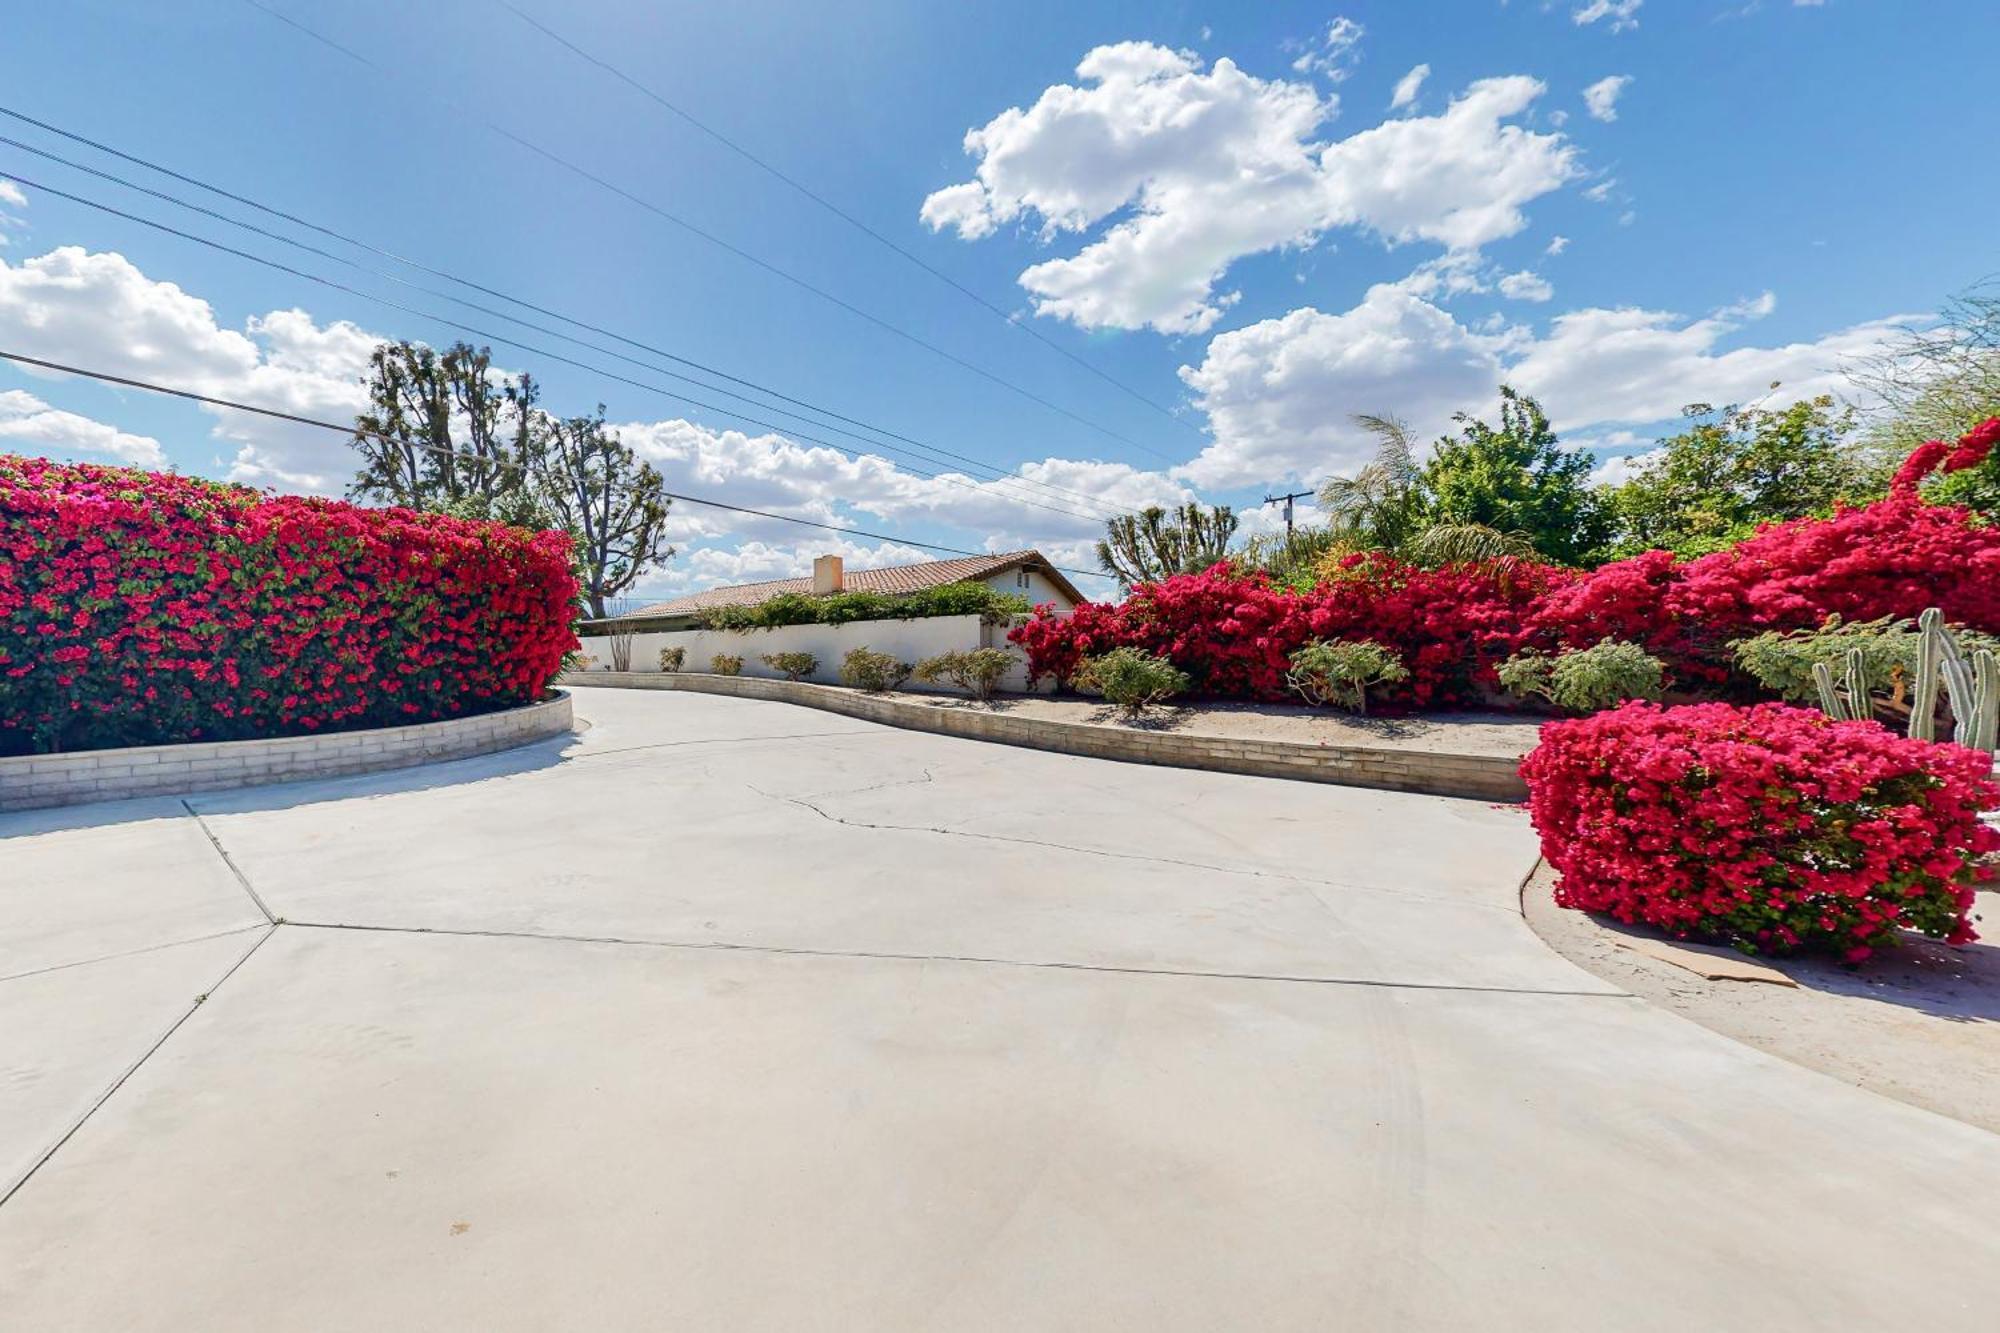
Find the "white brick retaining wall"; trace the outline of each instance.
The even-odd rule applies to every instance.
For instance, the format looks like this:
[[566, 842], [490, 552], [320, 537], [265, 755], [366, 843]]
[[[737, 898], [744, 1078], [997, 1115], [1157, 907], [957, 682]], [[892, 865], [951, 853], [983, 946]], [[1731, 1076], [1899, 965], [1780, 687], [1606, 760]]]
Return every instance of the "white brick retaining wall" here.
[[145, 796], [178, 794], [385, 770], [479, 755], [570, 732], [573, 724], [571, 696], [562, 693], [531, 705], [455, 719], [395, 727], [276, 738], [97, 750], [0, 758], [0, 812]]

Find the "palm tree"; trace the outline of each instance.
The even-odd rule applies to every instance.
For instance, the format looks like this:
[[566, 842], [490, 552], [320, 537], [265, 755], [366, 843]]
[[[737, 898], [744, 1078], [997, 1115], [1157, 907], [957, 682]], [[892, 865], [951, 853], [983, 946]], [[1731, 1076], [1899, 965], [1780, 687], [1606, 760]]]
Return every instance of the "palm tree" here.
[[1531, 558], [1537, 551], [1527, 533], [1504, 532], [1480, 523], [1442, 523], [1426, 527], [1401, 544], [1397, 552], [1413, 564], [1434, 568], [1453, 564], [1482, 563], [1510, 558]]
[[1395, 549], [1408, 540], [1417, 524], [1419, 469], [1407, 424], [1392, 415], [1357, 414], [1352, 420], [1378, 439], [1376, 458], [1351, 477], [1333, 477], [1321, 484], [1317, 502], [1337, 540], [1358, 547]]
[[1534, 545], [1524, 532], [1504, 532], [1479, 522], [1436, 522], [1424, 495], [1423, 476], [1407, 424], [1393, 415], [1357, 414], [1352, 420], [1378, 440], [1375, 459], [1351, 477], [1335, 477], [1323, 482], [1317, 499], [1337, 542], [1353, 547], [1389, 550], [1411, 563], [1431, 567], [1533, 556]]

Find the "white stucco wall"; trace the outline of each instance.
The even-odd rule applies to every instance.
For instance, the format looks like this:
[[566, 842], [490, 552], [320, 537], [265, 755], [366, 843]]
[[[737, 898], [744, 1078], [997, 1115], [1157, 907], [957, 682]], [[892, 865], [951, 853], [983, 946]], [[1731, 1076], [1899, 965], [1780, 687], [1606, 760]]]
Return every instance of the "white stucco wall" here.
[[[1005, 639], [1008, 625], [986, 625], [978, 615], [964, 615], [902, 620], [858, 621], [840, 625], [801, 625], [764, 629], [720, 631], [694, 630], [634, 635], [630, 669], [636, 672], [658, 671], [660, 649], [671, 647], [685, 648], [684, 672], [707, 672], [715, 654], [731, 654], [743, 657], [742, 675], [774, 678], [782, 675], [759, 660], [762, 654], [805, 651], [819, 658], [819, 668], [808, 680], [837, 685], [840, 662], [847, 652], [860, 646], [887, 653], [912, 664], [940, 653], [990, 647], [1005, 649], [1017, 660], [998, 688], [1019, 693], [1027, 689], [1025, 656]], [[595, 659], [587, 670], [611, 670], [611, 645], [607, 636], [585, 636], [582, 650]], [[914, 690], [933, 689], [913, 680], [903, 687]], [[1043, 688], [1053, 689], [1053, 682], [1044, 681]]]
[[1003, 594], [1023, 596], [1032, 607], [1052, 602], [1060, 612], [1074, 609], [1075, 601], [1038, 570], [1016, 569], [1001, 572], [981, 581], [988, 587]]

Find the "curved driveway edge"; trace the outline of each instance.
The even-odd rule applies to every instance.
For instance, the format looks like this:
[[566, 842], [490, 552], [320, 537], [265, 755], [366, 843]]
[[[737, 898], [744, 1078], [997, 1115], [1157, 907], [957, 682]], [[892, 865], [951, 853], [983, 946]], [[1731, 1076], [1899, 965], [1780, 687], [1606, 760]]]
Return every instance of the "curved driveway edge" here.
[[1149, 731], [1017, 716], [973, 707], [940, 707], [838, 687], [757, 677], [657, 672], [592, 672], [564, 676], [564, 686], [692, 691], [795, 704], [903, 728], [1069, 754], [1147, 764], [1505, 802], [1523, 801], [1527, 794], [1512, 757], [1411, 750], [1388, 746], [1326, 745], [1210, 735]]
[[566, 733], [574, 727], [570, 695], [560, 691], [553, 698], [514, 708], [434, 722], [303, 736], [82, 751], [0, 758], [0, 812], [55, 807], [144, 796], [171, 795], [380, 771], [486, 754]]

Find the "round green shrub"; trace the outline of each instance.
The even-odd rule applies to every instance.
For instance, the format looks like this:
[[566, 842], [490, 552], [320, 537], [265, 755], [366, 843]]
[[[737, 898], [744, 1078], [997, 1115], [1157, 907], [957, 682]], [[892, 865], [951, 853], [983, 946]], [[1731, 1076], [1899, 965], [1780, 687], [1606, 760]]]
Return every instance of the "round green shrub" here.
[[1108, 701], [1135, 717], [1151, 704], [1163, 702], [1185, 692], [1189, 685], [1189, 677], [1163, 658], [1129, 647], [1121, 647], [1087, 661], [1084, 666], [1090, 685]]
[[1407, 680], [1408, 672], [1394, 652], [1369, 640], [1335, 640], [1311, 640], [1292, 653], [1286, 680], [1291, 689], [1316, 705], [1346, 707], [1357, 713], [1366, 713], [1366, 690], [1369, 685]]
[[859, 646], [845, 654], [839, 672], [841, 680], [849, 686], [872, 692], [880, 692], [895, 689], [909, 677], [913, 669], [912, 665], [898, 660], [891, 655]]

